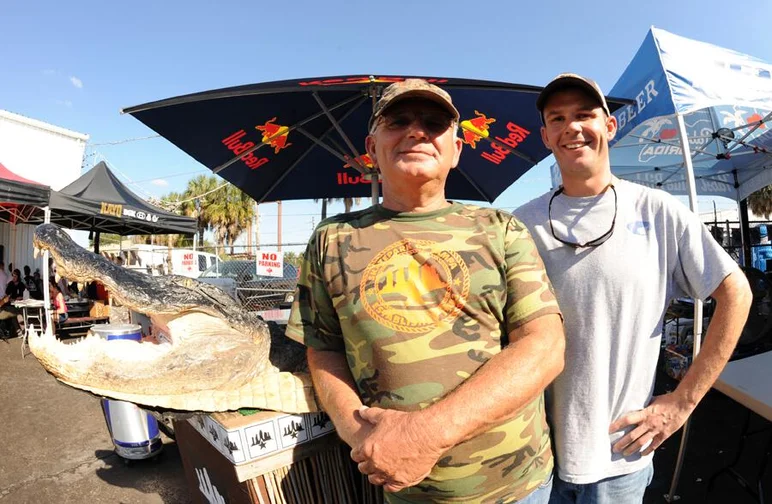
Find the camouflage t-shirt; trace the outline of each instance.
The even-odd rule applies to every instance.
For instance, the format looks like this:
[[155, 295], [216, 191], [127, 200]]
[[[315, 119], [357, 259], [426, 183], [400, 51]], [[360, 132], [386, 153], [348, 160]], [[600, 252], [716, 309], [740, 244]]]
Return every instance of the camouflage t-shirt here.
[[[502, 340], [511, 330], [528, 321], [559, 310], [541, 260], [526, 228], [514, 216], [497, 210], [453, 203], [450, 207], [427, 213], [397, 213], [378, 206], [325, 220], [319, 225], [308, 244], [286, 335], [315, 349], [344, 352], [364, 405], [408, 411], [423, 409], [453, 390], [502, 348]], [[386, 497], [390, 502], [512, 502], [527, 495], [548, 478], [554, 466], [542, 395], [539, 396], [514, 418], [447, 451], [422, 483]]]

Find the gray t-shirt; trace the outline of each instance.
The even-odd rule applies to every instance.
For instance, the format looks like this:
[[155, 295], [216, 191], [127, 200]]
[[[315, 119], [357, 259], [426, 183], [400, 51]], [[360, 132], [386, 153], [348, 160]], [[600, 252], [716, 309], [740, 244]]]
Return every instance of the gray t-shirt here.
[[[686, 295], [701, 299], [707, 298], [737, 265], [712, 237], [696, 215], [667, 193], [624, 181], [615, 181], [618, 207], [613, 235], [601, 246], [576, 249], [561, 243], [553, 237], [548, 217], [550, 192], [518, 208], [514, 213], [529, 229], [544, 262], [564, 317], [567, 344], [565, 369], [547, 390], [548, 418], [554, 431], [558, 473], [562, 480], [577, 484], [591, 483], [606, 478], [631, 473], [646, 467], [651, 457], [613, 455], [611, 448], [623, 433], [608, 434], [609, 425], [622, 415], [645, 407], [651, 401], [660, 346], [663, 319], [670, 299]], [[562, 240], [583, 243], [598, 237], [608, 230], [614, 217], [615, 201], [614, 192], [610, 189], [601, 195], [589, 197], [570, 197], [560, 194], [553, 200], [551, 216], [555, 232]]]

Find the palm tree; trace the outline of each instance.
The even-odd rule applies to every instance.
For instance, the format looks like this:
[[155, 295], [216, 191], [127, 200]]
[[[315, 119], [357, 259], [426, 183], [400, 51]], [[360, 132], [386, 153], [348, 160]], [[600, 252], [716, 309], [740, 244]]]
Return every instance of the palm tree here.
[[[322, 220], [326, 219], [327, 215], [327, 207], [328, 203], [334, 202], [334, 198], [322, 198], [321, 220]], [[316, 204], [317, 203], [321, 200], [319, 199], [315, 199], [313, 200]]]
[[[329, 198], [321, 199], [322, 203], [321, 218], [323, 221], [327, 216], [327, 207], [328, 203], [332, 203], [338, 201], [343, 201], [344, 205], [344, 212], [349, 214], [354, 204], [359, 205], [362, 198], [356, 197], [358, 198]], [[315, 203], [321, 201], [318, 199], [313, 199]]]
[[356, 197], [358, 198], [343, 198], [345, 213], [347, 213], [351, 212], [351, 210], [354, 204], [358, 205], [362, 202], [361, 201], [362, 198]]
[[[176, 192], [171, 192], [161, 197], [161, 207], [166, 208], [171, 208], [174, 213], [181, 213], [178, 203], [182, 198], [184, 196]], [[181, 235], [171, 234], [167, 234], [166, 239], [169, 250], [174, 246], [175, 242], [178, 242], [182, 237]]]
[[228, 244], [231, 248], [231, 256], [234, 252], [234, 243], [249, 225], [254, 215], [254, 202], [248, 195], [232, 184], [228, 184], [225, 189], [226, 193], [226, 206], [228, 214], [228, 218], [225, 225], [226, 237]]
[[234, 251], [234, 243], [247, 227], [254, 214], [254, 201], [242, 191], [231, 184], [227, 184], [223, 190], [213, 193], [216, 197], [213, 202], [207, 205], [207, 217], [216, 234], [216, 241], [219, 247], [230, 246], [232, 255]]
[[190, 180], [189, 180], [185, 191], [182, 200], [186, 200], [180, 205], [183, 215], [196, 218], [199, 239], [199, 243], [204, 243], [204, 232], [214, 226], [210, 213], [210, 207], [214, 204], [218, 197], [218, 192], [213, 192], [222, 182], [215, 176], [200, 175]]

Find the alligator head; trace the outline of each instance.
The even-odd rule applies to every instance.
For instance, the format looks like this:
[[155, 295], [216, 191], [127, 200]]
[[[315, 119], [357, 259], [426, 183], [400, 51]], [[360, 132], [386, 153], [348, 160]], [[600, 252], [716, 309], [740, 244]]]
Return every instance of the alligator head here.
[[53, 258], [60, 274], [68, 279], [83, 282], [97, 280], [105, 285], [113, 299], [132, 310], [147, 315], [151, 321], [152, 337], [139, 342], [124, 340], [107, 341], [90, 333], [85, 339], [72, 343], [60, 342], [50, 330], [30, 336], [30, 350], [48, 371], [64, 383], [105, 397], [133, 402], [141, 405], [185, 411], [224, 411], [247, 407], [292, 412], [317, 411], [305, 360], [303, 347], [285, 337], [274, 323], [273, 330], [254, 313], [248, 312], [229, 296], [216, 287], [183, 276], [152, 276], [114, 264], [104, 257], [81, 248], [59, 226], [44, 224], [35, 229], [34, 240], [35, 250], [47, 250]]

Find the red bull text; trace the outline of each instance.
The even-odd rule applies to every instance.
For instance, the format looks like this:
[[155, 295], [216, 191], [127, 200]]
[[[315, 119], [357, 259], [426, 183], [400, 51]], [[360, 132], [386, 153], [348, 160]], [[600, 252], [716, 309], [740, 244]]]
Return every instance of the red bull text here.
[[[255, 143], [251, 141], [242, 142], [241, 139], [246, 135], [246, 131], [242, 129], [222, 140], [222, 143], [237, 156], [255, 147]], [[268, 163], [269, 159], [265, 157], [258, 157], [254, 152], [250, 152], [240, 157], [240, 159], [251, 169], [256, 169], [264, 164]]]
[[521, 143], [526, 139], [531, 132], [512, 122], [507, 122], [508, 136], [504, 138], [498, 136], [494, 137], [495, 141], [491, 141], [490, 145], [493, 150], [492, 152], [483, 152], [479, 155], [484, 159], [498, 165]]

